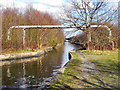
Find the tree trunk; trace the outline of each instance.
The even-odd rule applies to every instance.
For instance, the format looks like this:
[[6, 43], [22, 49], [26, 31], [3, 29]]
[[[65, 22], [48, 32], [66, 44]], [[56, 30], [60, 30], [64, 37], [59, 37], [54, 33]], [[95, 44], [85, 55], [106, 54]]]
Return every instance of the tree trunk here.
[[115, 48], [119, 47], [118, 46], [116, 40], [115, 43]]
[[96, 46], [97, 45], [93, 45], [93, 47], [94, 53], [96, 49], [95, 50]]
[[40, 50], [42, 48], [42, 44], [40, 44]]
[[104, 45], [102, 45], [102, 55], [104, 55]]
[[90, 50], [90, 47], [89, 42], [87, 42], [86, 47], [87, 50]]
[[23, 50], [25, 47], [25, 33], [26, 33], [24, 28], [23, 31]]
[[89, 50], [90, 50], [90, 46], [91, 38], [91, 33], [89, 27], [87, 30], [87, 34], [86, 32], [87, 36], [87, 45], [86, 49]]
[[40, 35], [40, 42], [39, 44], [40, 48], [39, 46], [40, 50], [42, 47], [42, 37]]
[[23, 34], [23, 50], [25, 47], [25, 36]]
[[112, 40], [112, 50], [114, 50], [114, 42]]

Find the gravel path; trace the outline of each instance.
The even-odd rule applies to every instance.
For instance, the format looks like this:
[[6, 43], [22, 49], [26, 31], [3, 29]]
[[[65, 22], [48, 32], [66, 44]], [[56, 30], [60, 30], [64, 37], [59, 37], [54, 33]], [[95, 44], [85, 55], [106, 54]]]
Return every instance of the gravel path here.
[[90, 78], [90, 75], [93, 74], [99, 74], [99, 71], [96, 69], [94, 64], [89, 61], [85, 58], [83, 56], [80, 52], [77, 52], [77, 55], [78, 53], [81, 59], [81, 65], [80, 66], [82, 71], [81, 75], [83, 76], [80, 76], [84, 79], [86, 79]]
[[97, 70], [99, 69], [96, 69], [94, 64], [93, 63], [89, 61], [85, 58], [84, 57], [82, 54], [83, 53], [77, 52], [77, 55], [78, 53], [81, 59], [81, 66], [80, 64], [81, 73], [79, 77], [78, 78], [84, 82], [81, 82], [81, 85], [86, 86], [84, 87], [88, 86], [88, 84], [92, 86], [92, 87], [96, 86], [94, 87], [105, 88], [111, 88], [115, 90], [120, 90], [118, 87], [112, 85], [108, 82], [104, 81], [106, 80], [101, 79], [101, 75], [102, 76], [100, 71]]
[[[60, 78], [61, 81], [62, 79], [65, 83], [64, 84], [71, 88], [71, 90], [84, 90], [85, 87], [85, 89], [86, 90], [86, 87], [87, 88], [91, 90], [93, 88], [97, 89], [98, 88], [102, 90], [106, 90], [106, 88], [110, 88], [110, 90], [112, 89], [115, 90], [120, 90], [120, 89], [119, 89], [108, 82], [106, 82], [106, 78], [102, 77], [104, 76], [104, 73], [101, 73], [101, 71], [97, 69], [96, 70], [95, 64], [89, 61], [83, 56], [81, 52], [75, 52], [75, 51], [73, 52], [77, 54], [80, 56], [76, 58], [79, 58], [74, 60], [73, 58], [74, 61], [78, 60], [78, 62], [76, 64], [76, 66], [74, 63], [72, 67], [72, 63], [70, 68], [74, 68], [72, 70], [72, 72], [75, 71], [76, 74], [72, 73], [69, 73], [68, 74], [69, 70], [67, 73], [63, 73], [64, 76], [65, 74], [66, 79], [63, 79], [63, 77]], [[59, 86], [57, 87], [60, 87], [60, 85], [58, 84]], [[63, 85], [62, 83], [61, 87]], [[107, 75], [106, 73], [105, 75]], [[68, 88], [67, 90], [69, 90]]]

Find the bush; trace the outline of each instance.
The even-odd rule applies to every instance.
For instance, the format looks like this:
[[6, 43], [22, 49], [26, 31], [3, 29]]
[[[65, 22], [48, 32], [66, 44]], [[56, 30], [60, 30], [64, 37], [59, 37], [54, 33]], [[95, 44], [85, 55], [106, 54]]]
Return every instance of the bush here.
[[54, 40], [49, 40], [48, 43], [49, 46], [51, 46], [55, 47], [57, 44], [58, 43]]

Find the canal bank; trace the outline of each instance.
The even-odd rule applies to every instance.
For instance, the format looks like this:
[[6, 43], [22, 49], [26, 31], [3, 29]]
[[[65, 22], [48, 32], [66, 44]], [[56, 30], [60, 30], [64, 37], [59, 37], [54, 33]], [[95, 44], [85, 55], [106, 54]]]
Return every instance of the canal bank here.
[[41, 50], [34, 52], [30, 52], [18, 53], [10, 54], [0, 55], [0, 60], [2, 61], [9, 60], [13, 60], [24, 59], [28, 58], [39, 57], [43, 55], [47, 54], [47, 52], [51, 51], [56, 48], [60, 48], [58, 47], [62, 46], [62, 44], [60, 44], [55, 47], [48, 47], [43, 50]]
[[[75, 50], [73, 50], [69, 52], [69, 54], [70, 60], [58, 71], [56, 75], [53, 79], [54, 80], [50, 80], [52, 81], [47, 85], [46, 85], [45, 89], [50, 89], [50, 90], [54, 89], [63, 90], [61, 89], [65, 90], [68, 89], [66, 90], [70, 90], [74, 88], [78, 88], [78, 87], [77, 83], [76, 86], [74, 83], [74, 86], [72, 82], [76, 82], [76, 81], [73, 77], [73, 75], [78, 75], [79, 73], [78, 74], [79, 69], [78, 71], [76, 71], [76, 67], [77, 69], [78, 67], [81, 63], [81, 60], [78, 54], [76, 54]], [[80, 70], [81, 72], [81, 70], [79, 67]], [[81, 88], [80, 86], [79, 88]]]
[[71, 50], [79, 48], [79, 46], [72, 44], [69, 42], [64, 42], [64, 45], [56, 49], [51, 50], [50, 52], [45, 55], [42, 55], [42, 59], [41, 57], [37, 57], [25, 59], [15, 60], [9, 60], [5, 62], [7, 63], [2, 66], [2, 88], [5, 89], [7, 88], [12, 89], [17, 88], [17, 90], [21, 90], [21, 88], [27, 89], [31, 88], [34, 89], [38, 89], [38, 90], [42, 88], [49, 83], [56, 74], [69, 60], [68, 54]]
[[95, 51], [79, 50], [76, 52], [69, 52], [72, 54], [72, 58], [66, 66], [62, 68], [62, 71], [58, 72], [57, 76], [51, 84], [46, 87], [52, 90], [53, 89], [62, 90], [62, 89], [66, 90], [66, 89], [70, 90], [86, 88], [91, 89], [89, 88], [97, 89], [95, 88], [108, 89], [112, 89], [119, 90], [119, 82], [118, 78], [119, 76], [118, 71], [118, 67], [117, 62], [118, 64], [117, 57], [117, 51], [110, 51], [108, 50], [104, 52], [104, 55], [100, 54], [103, 52], [99, 50], [94, 52]]

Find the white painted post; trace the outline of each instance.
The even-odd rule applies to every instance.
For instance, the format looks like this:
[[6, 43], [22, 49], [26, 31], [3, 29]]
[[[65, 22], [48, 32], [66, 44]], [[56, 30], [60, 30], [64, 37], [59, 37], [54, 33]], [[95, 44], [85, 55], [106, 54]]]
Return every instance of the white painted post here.
[[[23, 45], [25, 45], [25, 29], [28, 28], [76, 28], [76, 26], [70, 26], [56, 25], [35, 25], [37, 26], [33, 25], [35, 26], [13, 26], [8, 29], [8, 41], [9, 39], [10, 30], [13, 28], [22, 28], [23, 30], [23, 35], [24, 33], [23, 40]], [[107, 38], [109, 38], [109, 42], [111, 42], [110, 38], [111, 36], [111, 31], [109, 27], [105, 25], [91, 25], [91, 27], [89, 28], [96, 27], [104, 27], [108, 29], [109, 33], [109, 37]], [[84, 28], [86, 28], [86, 26], [81, 26]], [[88, 40], [91, 41], [91, 38]], [[79, 27], [79, 26], [78, 25], [78, 27]], [[91, 36], [90, 35], [90, 37], [91, 37]]]
[[90, 34], [89, 38], [89, 42], [91, 42], [91, 26], [89, 30], [89, 36]]
[[11, 26], [8, 30], [8, 34], [7, 37], [8, 35], [7, 39], [10, 40], [10, 36]]
[[23, 29], [23, 48], [25, 48], [25, 34], [26, 32], [24, 28]]
[[107, 28], [109, 33], [109, 37], [107, 38], [109, 38], [109, 42], [111, 42], [110, 38], [111, 36], [111, 31], [109, 27], [105, 25], [91, 25], [91, 27], [103, 27]]

